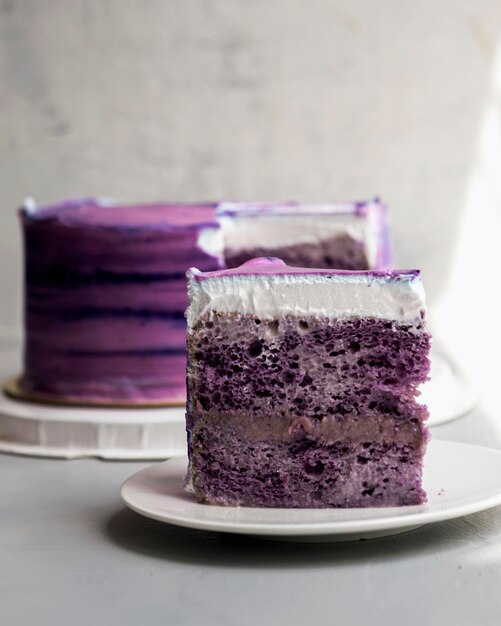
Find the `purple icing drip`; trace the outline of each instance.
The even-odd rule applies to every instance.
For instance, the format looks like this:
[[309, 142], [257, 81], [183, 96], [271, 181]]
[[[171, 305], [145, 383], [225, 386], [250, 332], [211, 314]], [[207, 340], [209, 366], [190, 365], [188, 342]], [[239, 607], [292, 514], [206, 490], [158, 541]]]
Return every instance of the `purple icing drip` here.
[[286, 265], [281, 259], [273, 257], [260, 257], [249, 261], [236, 268], [225, 269], [202, 273], [194, 269], [189, 270], [189, 275], [199, 281], [210, 279], [235, 276], [284, 275], [298, 276], [305, 275], [340, 276], [369, 276], [378, 279], [412, 281], [420, 278], [420, 270], [414, 269], [362, 270], [348, 270], [317, 268], [299, 268]]

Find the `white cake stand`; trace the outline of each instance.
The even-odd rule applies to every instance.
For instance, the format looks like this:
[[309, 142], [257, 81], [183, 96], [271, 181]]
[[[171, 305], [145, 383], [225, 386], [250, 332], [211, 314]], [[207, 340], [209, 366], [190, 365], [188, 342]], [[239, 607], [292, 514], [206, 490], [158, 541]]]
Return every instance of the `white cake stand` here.
[[58, 457], [67, 459], [87, 457], [95, 457], [112, 460], [153, 460], [186, 455], [185, 407], [140, 408], [74, 407], [58, 405], [39, 404], [12, 399], [0, 391], [0, 452], [45, 457]]

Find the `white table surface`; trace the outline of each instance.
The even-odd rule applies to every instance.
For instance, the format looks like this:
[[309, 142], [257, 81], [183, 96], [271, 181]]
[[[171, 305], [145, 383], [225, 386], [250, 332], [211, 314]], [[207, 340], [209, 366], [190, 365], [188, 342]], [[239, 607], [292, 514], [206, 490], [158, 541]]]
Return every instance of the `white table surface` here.
[[[147, 520], [126, 509], [119, 498], [120, 483], [146, 464], [90, 460], [60, 461], [0, 455], [0, 623], [10, 626], [57, 624], [82, 625], [210, 625], [321, 624], [448, 625], [501, 624], [501, 507], [453, 521], [437, 524], [386, 539], [340, 544], [291, 544], [186, 530]], [[501, 413], [496, 422], [478, 408], [463, 419], [433, 429], [434, 437], [501, 447]], [[0, 366], [2, 379], [8, 374], [4, 361]]]

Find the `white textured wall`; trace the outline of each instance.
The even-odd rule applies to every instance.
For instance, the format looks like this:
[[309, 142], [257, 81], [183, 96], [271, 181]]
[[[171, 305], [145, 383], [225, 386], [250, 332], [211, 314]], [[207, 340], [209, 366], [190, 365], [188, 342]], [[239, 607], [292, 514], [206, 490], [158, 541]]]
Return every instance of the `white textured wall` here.
[[459, 218], [464, 210], [468, 181], [478, 150], [478, 137], [492, 80], [492, 68], [501, 30], [501, 2], [493, 1], [311, 0], [0, 0], [0, 281], [1, 289], [0, 328], [18, 327], [20, 312], [20, 245], [14, 209], [27, 194], [43, 202], [73, 195], [98, 194], [125, 200], [185, 199], [286, 199], [319, 200], [360, 198], [378, 194], [389, 202], [400, 264], [423, 267], [432, 304], [444, 289], [450, 273]]

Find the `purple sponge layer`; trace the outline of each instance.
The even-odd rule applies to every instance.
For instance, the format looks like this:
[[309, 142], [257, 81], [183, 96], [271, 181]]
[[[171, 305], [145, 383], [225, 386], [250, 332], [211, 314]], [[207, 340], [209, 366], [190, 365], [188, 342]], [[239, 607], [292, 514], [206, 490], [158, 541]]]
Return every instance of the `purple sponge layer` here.
[[250, 441], [240, 437], [220, 424], [196, 429], [192, 443], [192, 482], [199, 501], [213, 504], [278, 507], [306, 507], [310, 508], [388, 506], [409, 505], [422, 503], [426, 497], [421, 485], [422, 461], [426, 440], [424, 435], [418, 436], [412, 444], [399, 441], [375, 442], [371, 441], [355, 442], [349, 440], [327, 443], [308, 435], [298, 437], [291, 441]]
[[412, 325], [371, 318], [339, 320], [285, 318], [268, 322], [248, 316], [217, 315], [201, 320], [189, 342], [189, 401], [194, 408], [209, 409], [217, 406], [219, 411], [251, 411], [257, 415], [265, 415], [273, 411], [280, 415], [297, 415], [320, 418], [326, 415], [335, 415], [340, 418], [353, 413], [368, 416], [375, 414], [427, 418], [426, 409], [415, 402], [416, 389], [428, 376], [430, 336], [421, 320]]
[[416, 402], [417, 387], [428, 378], [430, 337], [422, 318], [406, 323], [370, 318], [329, 319], [313, 318], [284, 318], [269, 321], [236, 314], [207, 314], [193, 328], [188, 340], [189, 357], [187, 422], [191, 481], [199, 501], [215, 504], [290, 507], [348, 507], [417, 504], [426, 500], [421, 484], [422, 462], [428, 434], [424, 422], [428, 415], [427, 409]]
[[306, 243], [274, 248], [259, 248], [234, 251], [230, 249], [225, 251], [225, 266], [231, 268], [235, 268], [254, 258], [261, 257], [277, 257], [283, 260], [287, 265], [298, 267], [331, 268], [350, 270], [365, 270], [370, 268], [364, 243], [353, 238], [348, 235], [343, 235], [311, 244]]

